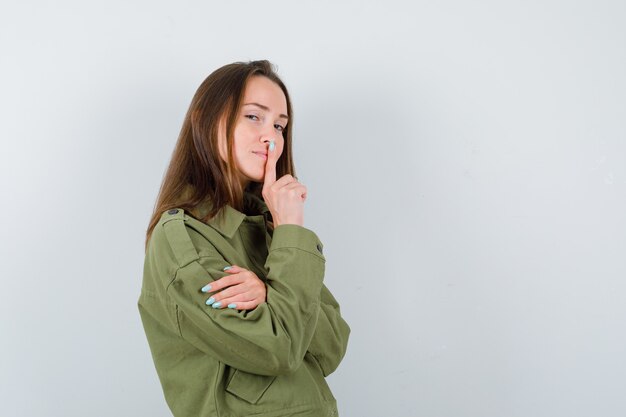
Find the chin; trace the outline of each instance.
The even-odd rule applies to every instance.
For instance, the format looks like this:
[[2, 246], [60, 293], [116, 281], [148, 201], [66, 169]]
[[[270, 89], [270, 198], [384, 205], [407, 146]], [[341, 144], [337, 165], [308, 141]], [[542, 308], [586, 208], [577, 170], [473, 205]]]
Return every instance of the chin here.
[[264, 181], [264, 172], [260, 172], [262, 173], [258, 173], [255, 175], [245, 175], [246, 180], [250, 182], [258, 182], [263, 183]]

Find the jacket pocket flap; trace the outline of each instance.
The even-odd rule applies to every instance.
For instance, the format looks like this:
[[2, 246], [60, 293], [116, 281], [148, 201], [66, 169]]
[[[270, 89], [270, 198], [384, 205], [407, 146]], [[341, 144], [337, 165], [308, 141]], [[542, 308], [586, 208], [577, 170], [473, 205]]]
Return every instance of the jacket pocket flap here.
[[270, 376], [258, 375], [245, 372], [236, 368], [225, 390], [250, 403], [255, 404], [269, 387], [277, 376]]

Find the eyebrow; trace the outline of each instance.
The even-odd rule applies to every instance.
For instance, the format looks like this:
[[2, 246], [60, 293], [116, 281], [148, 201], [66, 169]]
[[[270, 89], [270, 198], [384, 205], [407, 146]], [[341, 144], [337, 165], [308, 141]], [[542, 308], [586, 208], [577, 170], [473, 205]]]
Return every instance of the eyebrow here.
[[[244, 106], [249, 105], [253, 105], [258, 107], [266, 111], [270, 111], [269, 107], [263, 105], [258, 103], [252, 102], [253, 103], [248, 103], [244, 104]], [[284, 114], [280, 114], [279, 117], [288, 120], [288, 116]]]

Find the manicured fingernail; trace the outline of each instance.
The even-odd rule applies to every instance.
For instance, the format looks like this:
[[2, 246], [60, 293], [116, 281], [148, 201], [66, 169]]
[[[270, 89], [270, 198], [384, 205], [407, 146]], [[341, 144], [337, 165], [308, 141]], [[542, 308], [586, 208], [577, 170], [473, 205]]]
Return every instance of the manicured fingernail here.
[[224, 271], [228, 270], [232, 268], [232, 266], [227, 266], [223, 268], [223, 272]]
[[236, 304], [234, 303], [232, 303], [228, 305], [228, 308], [234, 309], [236, 306]]
[[203, 292], [207, 292], [211, 290], [211, 286], [212, 285], [208, 284], [202, 288], [201, 291]]
[[217, 308], [221, 307], [221, 302], [216, 302], [218, 303], [214, 303], [212, 306], [213, 308]]
[[275, 147], [275, 145], [274, 141], [270, 141], [269, 150], [269, 151], [273, 151]]
[[206, 299], [206, 304], [209, 305], [210, 305], [215, 302], [215, 301], [214, 297], [210, 297], [207, 301]]

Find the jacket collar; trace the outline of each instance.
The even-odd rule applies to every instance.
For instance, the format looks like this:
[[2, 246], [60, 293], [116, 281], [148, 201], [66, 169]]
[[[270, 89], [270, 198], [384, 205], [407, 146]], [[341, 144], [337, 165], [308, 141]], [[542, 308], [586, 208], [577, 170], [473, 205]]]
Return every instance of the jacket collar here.
[[[254, 222], [261, 222], [268, 219], [272, 220], [270, 211], [264, 201], [255, 195], [248, 191], [244, 191], [243, 199], [244, 205], [244, 210], [252, 214], [247, 215], [237, 210], [229, 205], [224, 206], [217, 215], [209, 220], [207, 224], [215, 229], [227, 238], [232, 239], [242, 222], [247, 218]], [[202, 219], [207, 213], [211, 206], [210, 200], [198, 205], [198, 214]], [[260, 220], [259, 216], [263, 216], [265, 220]]]

